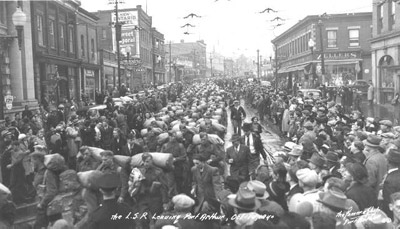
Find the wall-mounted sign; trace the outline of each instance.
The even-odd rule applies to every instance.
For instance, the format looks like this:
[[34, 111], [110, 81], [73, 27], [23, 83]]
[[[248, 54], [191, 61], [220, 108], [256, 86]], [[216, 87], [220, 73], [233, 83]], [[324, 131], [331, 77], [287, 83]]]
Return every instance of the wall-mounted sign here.
[[[324, 58], [330, 60], [350, 59], [352, 59], [360, 58], [360, 52], [356, 52], [352, 51], [354, 52], [334, 52], [324, 53]], [[319, 54], [317, 59], [320, 60], [321, 58], [321, 54], [320, 56]]]
[[12, 109], [13, 105], [13, 101], [14, 97], [13, 96], [8, 94], [8, 95], [5, 96], [4, 99], [6, 106], [7, 109], [10, 110]]

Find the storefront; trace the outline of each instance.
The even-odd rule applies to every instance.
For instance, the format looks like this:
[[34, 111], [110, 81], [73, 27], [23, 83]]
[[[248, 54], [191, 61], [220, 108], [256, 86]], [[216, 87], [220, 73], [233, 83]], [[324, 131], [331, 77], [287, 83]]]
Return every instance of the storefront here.
[[[400, 74], [400, 70], [398, 66], [396, 67], [394, 64], [393, 58], [389, 55], [385, 55], [380, 59], [378, 69], [380, 77], [379, 78], [377, 87], [379, 88], [380, 94], [380, 102], [384, 104], [386, 103], [390, 103], [394, 97], [395, 88], [396, 84], [400, 83], [399, 82], [398, 78]], [[397, 88], [399, 88], [398, 84]]]
[[95, 101], [95, 93], [96, 91], [100, 91], [100, 86], [99, 71], [98, 69], [94, 69], [82, 68], [81, 71], [81, 87], [83, 90], [89, 101]]
[[80, 94], [78, 89], [77, 72], [77, 67], [53, 63], [43, 62], [39, 62], [40, 88], [40, 97], [42, 103], [47, 104], [51, 107], [56, 107], [60, 103], [64, 103], [79, 98]]
[[104, 75], [103, 80], [104, 80], [102, 85], [103, 85], [102, 89], [111, 93], [113, 90], [116, 84], [115, 78], [115, 74], [117, 74], [115, 68], [111, 66], [108, 66], [104, 65], [103, 67]]

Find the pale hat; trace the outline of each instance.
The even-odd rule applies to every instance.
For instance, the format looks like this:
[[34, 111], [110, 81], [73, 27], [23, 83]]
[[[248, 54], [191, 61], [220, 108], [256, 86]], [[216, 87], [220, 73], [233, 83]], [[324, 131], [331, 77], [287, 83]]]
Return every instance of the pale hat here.
[[174, 204], [175, 208], [182, 209], [186, 209], [190, 208], [194, 206], [195, 202], [193, 199], [188, 196], [184, 194], [178, 194], [172, 198], [172, 203]]
[[315, 186], [318, 182], [318, 175], [315, 171], [308, 168], [303, 168], [305, 169], [299, 169], [296, 173], [296, 175], [299, 181], [300, 181], [308, 186]]

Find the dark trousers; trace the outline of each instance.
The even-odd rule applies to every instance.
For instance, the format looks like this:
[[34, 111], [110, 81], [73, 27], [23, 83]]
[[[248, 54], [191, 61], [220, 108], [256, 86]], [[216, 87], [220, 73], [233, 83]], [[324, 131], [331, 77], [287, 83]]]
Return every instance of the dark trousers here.
[[242, 120], [232, 120], [233, 127], [235, 135], [236, 134], [242, 135], [241, 134], [241, 130]]

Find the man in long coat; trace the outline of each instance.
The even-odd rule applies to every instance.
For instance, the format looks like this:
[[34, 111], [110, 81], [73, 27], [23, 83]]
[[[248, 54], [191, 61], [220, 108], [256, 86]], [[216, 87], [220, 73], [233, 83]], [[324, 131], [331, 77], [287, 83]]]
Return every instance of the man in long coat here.
[[230, 175], [233, 177], [240, 179], [242, 181], [248, 180], [249, 174], [248, 164], [248, 160], [250, 155], [250, 149], [246, 145], [240, 144], [240, 140], [241, 140], [240, 136], [238, 134], [234, 134], [231, 140], [233, 145], [226, 150], [226, 162], [231, 165], [230, 166]]
[[202, 155], [196, 154], [193, 158], [194, 168], [193, 166], [191, 170], [193, 178], [192, 181], [192, 187], [191, 194], [199, 201], [195, 208], [195, 214], [202, 210], [203, 206], [211, 203], [217, 201], [216, 196], [222, 189], [221, 179], [218, 168], [212, 167], [206, 163], [206, 158]]

